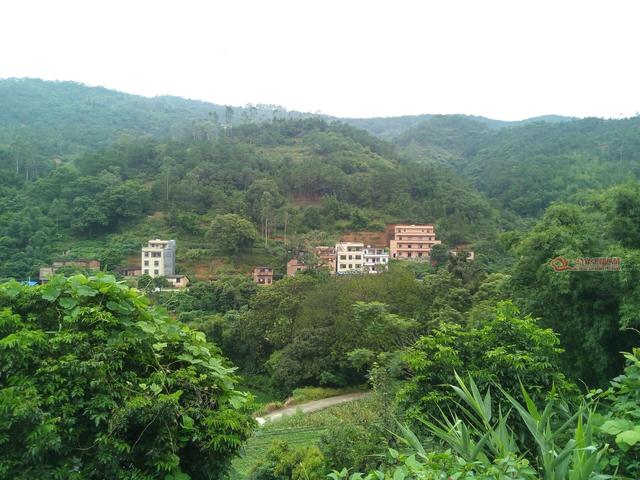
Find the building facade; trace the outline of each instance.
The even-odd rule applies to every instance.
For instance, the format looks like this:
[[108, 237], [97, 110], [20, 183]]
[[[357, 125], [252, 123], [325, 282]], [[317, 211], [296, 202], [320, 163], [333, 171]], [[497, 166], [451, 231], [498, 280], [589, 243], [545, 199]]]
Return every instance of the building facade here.
[[433, 245], [440, 244], [441, 240], [436, 240], [434, 225], [430, 224], [424, 225], [396, 225], [394, 231], [394, 238], [390, 242], [390, 256], [394, 259], [428, 260], [431, 249]]
[[387, 270], [389, 259], [389, 252], [387, 248], [367, 246], [363, 249], [364, 269], [365, 273], [378, 273]]
[[261, 266], [262, 267], [255, 267], [252, 273], [253, 277], [253, 281], [257, 284], [263, 286], [272, 285], [273, 281], [273, 268]]
[[66, 259], [64, 260], [54, 261], [51, 266], [39, 268], [39, 279], [42, 284], [48, 282], [50, 277], [54, 276], [59, 269], [65, 267], [75, 267], [90, 270], [98, 270], [102, 267], [100, 261], [91, 259], [90, 260], [82, 259]]
[[317, 246], [314, 250], [317, 258], [319, 267], [328, 269], [332, 273], [336, 273], [336, 252], [335, 247], [325, 246]]
[[142, 248], [141, 269], [143, 274], [146, 274], [152, 277], [164, 276], [166, 277], [175, 276], [176, 244], [175, 240], [164, 240], [157, 239], [153, 240], [149, 240], [147, 246]]
[[335, 248], [336, 260], [336, 273], [339, 274], [360, 273], [364, 273], [364, 244], [360, 242], [341, 242], [336, 244]]
[[287, 276], [292, 276], [299, 272], [306, 270], [309, 268], [303, 261], [301, 258], [297, 257], [288, 261], [287, 266]]
[[170, 275], [166, 277], [166, 278], [173, 288], [179, 289], [186, 288], [189, 284], [189, 280], [187, 276], [183, 275]]

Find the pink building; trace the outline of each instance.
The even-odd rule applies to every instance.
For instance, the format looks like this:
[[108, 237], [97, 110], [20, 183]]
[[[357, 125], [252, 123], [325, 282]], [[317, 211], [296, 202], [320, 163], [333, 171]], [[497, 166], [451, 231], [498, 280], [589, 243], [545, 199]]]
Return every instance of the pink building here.
[[299, 272], [300, 272], [309, 268], [308, 265], [304, 264], [301, 258], [292, 258], [287, 264], [287, 275], [292, 276]]
[[428, 260], [431, 249], [433, 245], [440, 244], [441, 240], [436, 240], [435, 235], [435, 228], [433, 224], [427, 224], [425, 225], [396, 225], [394, 231], [394, 238], [390, 242], [390, 255], [392, 259], [401, 259]]

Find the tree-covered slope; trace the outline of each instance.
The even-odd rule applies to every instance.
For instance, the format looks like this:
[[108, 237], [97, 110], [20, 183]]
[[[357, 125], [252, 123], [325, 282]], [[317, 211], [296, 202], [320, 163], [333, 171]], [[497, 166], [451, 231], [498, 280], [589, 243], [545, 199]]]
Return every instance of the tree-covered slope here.
[[500, 208], [526, 216], [538, 216], [552, 201], [568, 199], [571, 195], [590, 189], [605, 188], [640, 176], [640, 117], [620, 120], [588, 119], [557, 122], [536, 122], [511, 128], [491, 129], [485, 124], [466, 117], [434, 116], [399, 137], [396, 142], [402, 153], [409, 157], [442, 164], [453, 168], [485, 194]]
[[225, 125], [286, 116], [293, 117], [303, 115], [293, 112], [287, 112], [280, 107], [269, 105], [238, 107], [229, 107], [211, 103], [168, 96], [149, 98], [99, 87], [92, 87], [75, 82], [61, 81], [56, 82], [25, 78], [21, 79], [0, 79], [0, 144], [22, 146], [28, 145], [32, 154], [49, 155], [63, 155], [108, 146], [124, 135], [151, 135], [158, 138], [191, 136], [196, 137], [209, 137]]
[[[0, 276], [28, 277], [57, 253], [81, 242], [98, 241], [93, 254], [114, 267], [138, 251], [145, 235], [167, 235], [180, 240], [184, 250], [188, 243], [199, 250], [191, 255], [219, 256], [221, 261], [227, 261], [230, 253], [216, 243], [209, 227], [217, 216], [232, 214], [251, 221], [257, 231], [268, 230], [267, 248], [270, 240], [292, 239], [313, 232], [336, 235], [345, 230], [382, 229], [385, 222], [437, 222], [439, 236], [452, 244], [485, 238], [495, 232], [497, 215], [485, 199], [451, 171], [440, 166], [403, 161], [396, 154], [392, 146], [364, 132], [341, 124], [329, 124], [320, 118], [252, 123], [220, 131], [211, 138], [154, 139], [149, 137], [124, 139], [107, 148], [80, 154], [75, 158], [57, 162], [43, 161], [37, 169], [20, 166], [19, 174], [15, 173], [16, 160], [20, 160], [12, 149], [0, 150]], [[277, 261], [283, 265], [287, 254]], [[108, 235], [121, 235], [117, 241]]]

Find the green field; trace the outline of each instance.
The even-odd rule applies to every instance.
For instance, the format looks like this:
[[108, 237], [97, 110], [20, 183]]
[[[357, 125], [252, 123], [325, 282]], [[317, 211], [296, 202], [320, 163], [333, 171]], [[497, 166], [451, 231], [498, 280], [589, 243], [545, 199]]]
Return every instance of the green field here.
[[254, 466], [265, 457], [272, 443], [276, 441], [281, 441], [293, 446], [304, 446], [317, 444], [324, 432], [333, 424], [348, 422], [361, 422], [363, 415], [367, 416], [371, 410], [370, 403], [372, 399], [363, 399], [331, 407], [321, 411], [308, 414], [298, 413], [273, 423], [268, 423], [257, 430], [253, 436], [247, 442], [240, 456], [232, 462], [233, 470], [231, 477], [234, 480], [239, 480], [247, 478]]
[[321, 436], [328, 428], [323, 426], [311, 427], [289, 427], [279, 428], [274, 424], [274, 428], [266, 427], [257, 431], [255, 435], [248, 441], [243, 450], [242, 456], [233, 462], [233, 470], [232, 478], [240, 480], [248, 477], [252, 469], [258, 461], [265, 457], [270, 445], [275, 441], [281, 441], [293, 446], [304, 446], [317, 444]]

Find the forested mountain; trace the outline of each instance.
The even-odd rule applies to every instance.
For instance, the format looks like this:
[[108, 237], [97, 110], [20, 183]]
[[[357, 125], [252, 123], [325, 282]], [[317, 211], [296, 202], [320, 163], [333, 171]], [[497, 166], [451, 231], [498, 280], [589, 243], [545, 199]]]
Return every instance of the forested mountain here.
[[[181, 239], [184, 253], [190, 241], [196, 249], [192, 255], [228, 258], [227, 252], [219, 252], [207, 234], [209, 225], [218, 215], [235, 214], [254, 223], [251, 228], [267, 229], [267, 244], [270, 237], [291, 238], [317, 230], [331, 236], [343, 230], [381, 229], [389, 221], [438, 222], [439, 236], [452, 244], [485, 238], [495, 233], [498, 217], [487, 201], [451, 171], [436, 165], [403, 161], [390, 145], [360, 130], [341, 124], [329, 124], [320, 119], [301, 120], [277, 120], [215, 130], [209, 138], [184, 137], [173, 140], [161, 140], [148, 137], [124, 139], [107, 148], [76, 155], [72, 160], [48, 159], [26, 162], [22, 151], [7, 147], [0, 150], [1, 187], [0, 204], [0, 275], [26, 277], [32, 275], [56, 253], [85, 242], [98, 242], [89, 252], [116, 268], [127, 256], [135, 254], [148, 230], [147, 222], [155, 222], [151, 235], [167, 234]], [[284, 265], [287, 253], [282, 251], [276, 263]], [[120, 240], [107, 239], [107, 235], [121, 235]], [[120, 242], [129, 246], [113, 247]]]
[[559, 122], [536, 122], [511, 128], [491, 129], [485, 124], [463, 116], [435, 116], [397, 137], [396, 143], [407, 157], [452, 167], [491, 199], [498, 208], [511, 211], [524, 216], [537, 216], [554, 200], [565, 200], [586, 190], [608, 187], [640, 176], [640, 117], [620, 120], [608, 120], [592, 118]]
[[35, 79], [3, 79], [0, 83], [0, 144], [14, 145], [18, 148], [29, 149], [29, 154], [52, 155], [65, 155], [107, 146], [123, 136], [151, 135], [158, 138], [181, 138], [185, 136], [204, 138], [226, 125], [233, 125], [266, 119], [303, 116], [294, 112], [287, 112], [281, 107], [270, 105], [233, 107], [169, 96], [149, 98], [67, 81], [54, 82]]

